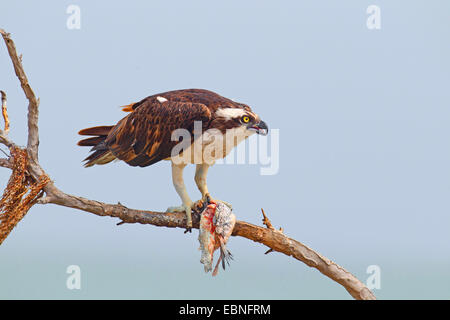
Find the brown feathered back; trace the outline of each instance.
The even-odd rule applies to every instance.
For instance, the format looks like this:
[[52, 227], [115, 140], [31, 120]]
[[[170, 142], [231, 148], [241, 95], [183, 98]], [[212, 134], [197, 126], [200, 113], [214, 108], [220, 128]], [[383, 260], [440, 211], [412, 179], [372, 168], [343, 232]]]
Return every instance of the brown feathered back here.
[[176, 129], [185, 129], [193, 136], [194, 121], [202, 121], [202, 131], [207, 130], [213, 120], [215, 111], [219, 108], [241, 108], [251, 111], [248, 106], [233, 101], [208, 90], [198, 89], [188, 89], [167, 92], [150, 96], [138, 102], [125, 106], [121, 109], [130, 113], [114, 126], [100, 126], [81, 130], [79, 134], [94, 136], [80, 141], [77, 145], [84, 146], [92, 146], [92, 154], [86, 158], [86, 166], [107, 163], [117, 158], [133, 166], [145, 167], [164, 159], [170, 158], [172, 149], [178, 142], [171, 140], [172, 132]]

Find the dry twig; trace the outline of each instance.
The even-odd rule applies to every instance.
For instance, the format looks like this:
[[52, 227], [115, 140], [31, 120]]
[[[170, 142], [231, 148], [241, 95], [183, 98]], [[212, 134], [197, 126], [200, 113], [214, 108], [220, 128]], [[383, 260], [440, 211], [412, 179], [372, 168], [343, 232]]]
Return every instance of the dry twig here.
[[1, 97], [2, 115], [4, 120], [5, 126], [4, 124], [4, 129], [3, 131], [5, 135], [8, 135], [9, 131], [9, 119], [7, 111], [7, 99], [6, 94], [4, 91], [0, 90]]

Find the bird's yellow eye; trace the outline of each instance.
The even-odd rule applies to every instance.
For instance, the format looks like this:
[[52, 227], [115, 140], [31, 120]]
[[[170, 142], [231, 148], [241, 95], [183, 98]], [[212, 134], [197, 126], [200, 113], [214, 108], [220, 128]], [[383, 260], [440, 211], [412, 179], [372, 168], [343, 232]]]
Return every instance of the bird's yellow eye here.
[[248, 116], [243, 116], [242, 118], [242, 122], [247, 123], [251, 120], [250, 119]]

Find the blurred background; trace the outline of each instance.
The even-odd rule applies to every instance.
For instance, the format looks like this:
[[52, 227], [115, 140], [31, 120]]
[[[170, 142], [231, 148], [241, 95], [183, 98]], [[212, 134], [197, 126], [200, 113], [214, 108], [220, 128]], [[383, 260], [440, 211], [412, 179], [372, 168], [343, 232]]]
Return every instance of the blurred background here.
[[[279, 171], [273, 175], [260, 175], [260, 164], [218, 165], [211, 170], [207, 181], [212, 195], [232, 203], [238, 219], [261, 225], [261, 206], [276, 227], [349, 270], [363, 282], [370, 276], [366, 271], [371, 264], [379, 267], [381, 288], [372, 290], [379, 299], [450, 299], [450, 197], [449, 101], [450, 55], [448, 1], [244, 1], [128, 1], [124, 2], [74, 0], [70, 1], [4, 1], [0, 3], [0, 27], [12, 34], [31, 84], [40, 99], [40, 163], [64, 192], [111, 203], [119, 201], [127, 207], [162, 211], [180, 201], [171, 183], [169, 162], [162, 162], [146, 168], [133, 168], [121, 162], [85, 169], [81, 165], [89, 150], [76, 146], [78, 130], [89, 126], [114, 124], [125, 115], [119, 107], [156, 93], [183, 88], [204, 88], [248, 104], [274, 129], [279, 129]], [[34, 206], [0, 248], [0, 299], [10, 299], [351, 299], [344, 288], [302, 263], [279, 253], [263, 254], [268, 248], [242, 238], [233, 237], [228, 245], [235, 258], [230, 268], [214, 278], [204, 273], [198, 249], [197, 230], [187, 235], [181, 230], [135, 224], [115, 225], [119, 220], [52, 205]], [[7, 92], [11, 128], [10, 137], [20, 144], [26, 144], [26, 101], [2, 40], [0, 47], [0, 89]], [[81, 270], [81, 290], [69, 290], [66, 285], [68, 265], [78, 265]], [[381, 29], [368, 29], [366, 22], [371, 15], [365, 11], [372, 4], [380, 8]], [[67, 28], [68, 6], [75, 5], [80, 9], [80, 29]], [[200, 197], [193, 180], [194, 166], [185, 171], [186, 183], [193, 200]], [[11, 171], [0, 167], [0, 180], [5, 186]]]

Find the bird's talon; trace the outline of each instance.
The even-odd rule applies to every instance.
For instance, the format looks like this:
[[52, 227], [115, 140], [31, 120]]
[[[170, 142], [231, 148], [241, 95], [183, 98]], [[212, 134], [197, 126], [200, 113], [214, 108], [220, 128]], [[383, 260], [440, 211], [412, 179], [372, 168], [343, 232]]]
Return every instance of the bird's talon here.
[[222, 203], [231, 209], [233, 209], [231, 204], [225, 201], [212, 198], [209, 193], [207, 193], [199, 200], [195, 202], [193, 206], [193, 210], [195, 210], [198, 212], [203, 212], [206, 208], [211, 202], [220, 202]]
[[165, 211], [168, 212], [185, 212], [186, 214], [186, 221], [187, 227], [185, 233], [189, 232], [193, 232], [191, 231], [192, 227], [192, 217], [191, 215], [192, 207], [194, 207], [194, 204], [183, 204], [183, 205], [176, 207], [170, 207]]
[[195, 202], [194, 203], [192, 207], [192, 210], [197, 213], [201, 213], [205, 208], [206, 206], [204, 201], [203, 200], [199, 200]]

